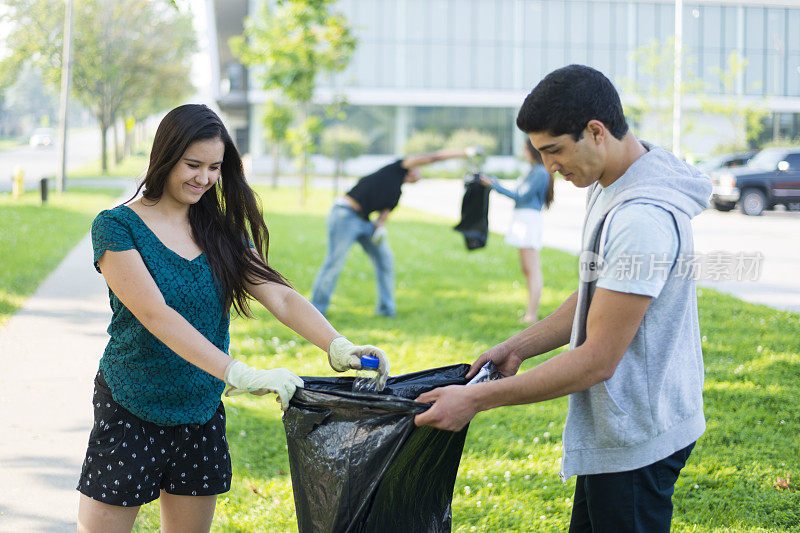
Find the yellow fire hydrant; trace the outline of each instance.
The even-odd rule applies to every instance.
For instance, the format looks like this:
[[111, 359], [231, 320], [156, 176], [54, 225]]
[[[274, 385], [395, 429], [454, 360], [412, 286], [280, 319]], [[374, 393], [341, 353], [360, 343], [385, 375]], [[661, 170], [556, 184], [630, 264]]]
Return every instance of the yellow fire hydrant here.
[[15, 165], [12, 176], [12, 194], [13, 198], [19, 198], [25, 191], [24, 177], [25, 173], [23, 167], [20, 165]]

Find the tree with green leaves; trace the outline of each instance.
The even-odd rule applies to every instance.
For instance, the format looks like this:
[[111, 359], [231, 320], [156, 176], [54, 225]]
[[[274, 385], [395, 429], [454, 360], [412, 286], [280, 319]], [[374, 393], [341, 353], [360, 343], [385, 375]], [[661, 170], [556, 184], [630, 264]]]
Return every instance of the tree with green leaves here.
[[338, 194], [338, 182], [339, 178], [343, 173], [343, 167], [345, 162], [350, 159], [356, 158], [365, 153], [369, 143], [365, 135], [359, 129], [347, 126], [343, 124], [336, 124], [329, 127], [322, 132], [320, 144], [322, 153], [327, 156], [333, 159], [335, 163], [335, 170], [333, 191], [335, 195]]
[[288, 130], [294, 118], [294, 115], [290, 107], [274, 101], [269, 101], [264, 105], [262, 118], [265, 138], [271, 147], [271, 155], [273, 164], [272, 173], [272, 181], [273, 187], [277, 187], [277, 183], [280, 170], [280, 165], [281, 149], [286, 143]]
[[734, 135], [733, 142], [720, 146], [725, 151], [734, 151], [745, 150], [754, 147], [764, 127], [763, 119], [768, 113], [765, 106], [757, 103], [745, 102], [735, 96], [737, 80], [744, 75], [747, 65], [747, 60], [738, 51], [734, 51], [728, 56], [724, 70], [715, 66], [714, 71], [723, 86], [723, 94], [713, 97], [701, 96], [700, 101], [701, 107], [706, 113], [724, 116], [730, 123], [730, 130]]
[[408, 138], [404, 146], [404, 155], [434, 152], [443, 148], [445, 141], [445, 137], [435, 131], [427, 130], [413, 132]]
[[58, 95], [52, 86], [45, 83], [38, 68], [28, 62], [18, 71], [17, 80], [5, 90], [5, 105], [9, 113], [17, 124], [23, 128], [28, 129], [39, 126], [50, 126], [58, 120]]
[[230, 44], [233, 52], [245, 66], [259, 67], [262, 86], [265, 91], [278, 93], [281, 100], [296, 105], [296, 116], [294, 125], [286, 131], [294, 154], [300, 157], [303, 180], [301, 199], [305, 201], [308, 185], [308, 156], [315, 148], [314, 140], [321, 127], [321, 119], [310, 114], [310, 108], [319, 75], [343, 71], [349, 62], [356, 45], [356, 39], [351, 33], [347, 20], [340, 14], [333, 11], [334, 0], [278, 0], [276, 4], [262, 2], [257, 13], [246, 18], [243, 35], [232, 38]]
[[[637, 48], [633, 53], [633, 59], [639, 72], [636, 80], [625, 78], [621, 80], [624, 92], [628, 95], [623, 101], [624, 114], [637, 125], [641, 136], [650, 140], [655, 144], [668, 147], [672, 141], [672, 132], [674, 85], [674, 60], [675, 38], [671, 37], [663, 43], [654, 38], [649, 44]], [[694, 58], [684, 51], [683, 58], [684, 71], [680, 94], [696, 91], [700, 86], [696, 78], [691, 76], [687, 67], [691, 65]], [[684, 120], [682, 126], [682, 134], [686, 134], [693, 129], [694, 125], [691, 121]]]
[[479, 146], [484, 150], [480, 154], [475, 156], [470, 159], [468, 165], [473, 165], [479, 168], [484, 164], [487, 157], [496, 153], [498, 143], [496, 138], [490, 134], [481, 132], [474, 129], [460, 129], [452, 132], [445, 144], [445, 149], [456, 150], [463, 150], [473, 146]]
[[[140, 118], [178, 103], [193, 92], [190, 76], [191, 53], [197, 48], [190, 14], [177, 10], [172, 0], [74, 0], [74, 18], [72, 68], [72, 94], [94, 114], [101, 130], [102, 168], [107, 171], [108, 161], [106, 138], [108, 130], [118, 120], [132, 116]], [[56, 86], [60, 85], [63, 31], [64, 5], [63, 0], [7, 0], [3, 19], [12, 29], [6, 45], [13, 51], [0, 68], [6, 77], [12, 77], [26, 61], [32, 61], [42, 72], [47, 81]]]

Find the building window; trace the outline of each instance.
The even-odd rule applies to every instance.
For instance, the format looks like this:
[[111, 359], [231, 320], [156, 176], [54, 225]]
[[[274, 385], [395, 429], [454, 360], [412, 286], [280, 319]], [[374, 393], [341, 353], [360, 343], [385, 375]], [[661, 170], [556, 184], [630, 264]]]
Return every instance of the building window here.
[[[396, 110], [395, 106], [345, 106], [344, 110], [346, 114], [345, 124], [349, 127], [360, 130], [365, 136], [369, 143], [366, 153], [373, 154], [393, 154], [395, 150], [395, 130]], [[313, 113], [322, 118], [324, 123], [323, 127], [333, 124], [337, 121], [327, 118], [323, 108], [314, 106]]]
[[434, 131], [446, 137], [455, 131], [461, 129], [476, 129], [484, 133], [492, 135], [498, 141], [497, 155], [513, 155], [513, 135], [515, 130], [514, 126], [517, 110], [516, 108], [483, 108], [461, 107], [416, 107], [411, 109], [411, 114], [409, 126], [409, 133], [416, 131]]
[[[601, 71], [619, 85], [625, 79], [646, 86], [649, 82], [642, 66], [632, 62], [633, 52], [657, 40], [663, 52], [670, 52], [670, 41], [674, 33], [674, 3], [656, 0], [339, 0], [336, 7], [348, 18], [359, 43], [347, 71], [322, 80], [322, 85], [330, 84], [345, 92], [350, 89], [388, 90], [390, 103], [392, 91], [416, 90], [441, 92], [451, 90], [476, 91], [527, 91], [552, 70], [570, 63], [585, 63]], [[791, 7], [766, 7], [752, 3], [694, 1], [684, 4], [684, 78], [687, 83], [696, 82], [697, 92], [710, 95], [731, 94], [756, 97], [771, 96], [800, 97], [800, 30], [800, 9]], [[748, 62], [740, 78], [726, 88], [719, 73], [728, 69], [729, 57], [735, 51]], [[234, 91], [246, 83], [238, 65], [228, 65], [222, 76]], [[606, 29], [602, 32], [590, 30], [599, 27]]]
[[225, 75], [222, 81], [223, 87], [223, 93], [227, 93], [237, 91], [241, 91], [245, 90], [246, 77], [245, 76], [246, 69], [241, 63], [232, 62], [225, 65], [224, 71]]

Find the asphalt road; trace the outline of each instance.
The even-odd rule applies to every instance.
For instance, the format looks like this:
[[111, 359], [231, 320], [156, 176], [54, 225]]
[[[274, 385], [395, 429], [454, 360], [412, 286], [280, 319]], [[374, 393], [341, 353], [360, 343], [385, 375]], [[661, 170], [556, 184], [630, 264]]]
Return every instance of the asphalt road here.
[[[56, 146], [45, 148], [35, 148], [25, 145], [0, 152], [0, 192], [11, 191], [12, 177], [15, 167], [20, 166], [24, 169], [26, 189], [31, 189], [39, 186], [39, 180], [46, 176], [56, 176], [60, 165], [60, 149]], [[67, 145], [67, 169], [73, 169], [99, 158], [101, 149], [101, 137], [98, 129], [70, 130]]]

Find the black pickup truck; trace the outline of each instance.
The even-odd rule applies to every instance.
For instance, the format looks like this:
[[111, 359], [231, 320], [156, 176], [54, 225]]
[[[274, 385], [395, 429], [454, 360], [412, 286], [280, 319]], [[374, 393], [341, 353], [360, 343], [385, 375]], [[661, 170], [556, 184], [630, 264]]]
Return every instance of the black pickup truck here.
[[710, 173], [713, 184], [713, 191], [711, 201], [714, 208], [721, 211], [731, 211], [738, 203], [742, 212], [747, 215], [761, 215], [764, 210], [770, 210], [780, 203], [793, 210], [800, 210], [800, 147], [795, 148], [768, 148], [761, 151], [748, 162], [746, 166], [738, 168], [730, 168]]

